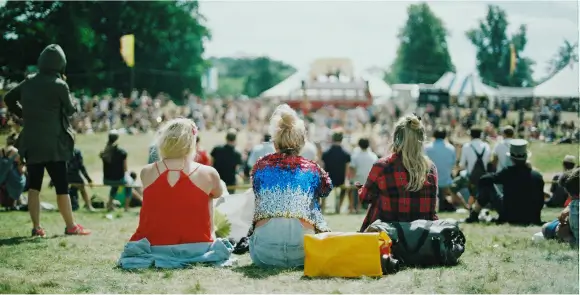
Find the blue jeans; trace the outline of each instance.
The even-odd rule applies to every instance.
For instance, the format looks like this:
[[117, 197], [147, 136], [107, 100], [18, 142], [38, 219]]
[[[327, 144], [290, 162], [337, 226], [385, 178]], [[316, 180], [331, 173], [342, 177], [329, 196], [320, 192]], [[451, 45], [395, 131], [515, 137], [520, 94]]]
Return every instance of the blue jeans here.
[[267, 268], [273, 268], [277, 267], [286, 268], [299, 267], [304, 265], [304, 234], [314, 234], [314, 230], [304, 228], [300, 220], [287, 218], [272, 218], [263, 225], [255, 229], [249, 241], [250, 256], [254, 264], [260, 267]]
[[577, 246], [579, 242], [579, 201], [580, 200], [576, 199], [571, 201], [569, 205], [570, 214], [569, 215], [569, 219], [570, 229], [572, 232], [574, 240], [573, 239], [573, 244]]

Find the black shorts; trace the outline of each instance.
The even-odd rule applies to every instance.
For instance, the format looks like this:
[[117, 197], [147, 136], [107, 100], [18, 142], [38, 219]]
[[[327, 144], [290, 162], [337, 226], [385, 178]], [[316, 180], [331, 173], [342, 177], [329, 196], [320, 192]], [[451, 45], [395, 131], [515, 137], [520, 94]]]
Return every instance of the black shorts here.
[[44, 175], [45, 168], [48, 173], [51, 179], [55, 189], [57, 195], [64, 195], [68, 194], [67, 162], [62, 161], [57, 162], [48, 162], [31, 164], [27, 164], [28, 177], [29, 183], [29, 189], [40, 191], [42, 186]]

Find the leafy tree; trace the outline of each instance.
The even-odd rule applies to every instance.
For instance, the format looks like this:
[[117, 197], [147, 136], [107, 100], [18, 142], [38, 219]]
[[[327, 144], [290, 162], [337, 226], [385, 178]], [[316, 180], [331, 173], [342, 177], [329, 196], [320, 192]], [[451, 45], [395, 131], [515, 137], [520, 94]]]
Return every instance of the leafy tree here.
[[557, 72], [571, 63], [578, 63], [579, 59], [578, 54], [578, 43], [573, 44], [567, 40], [564, 40], [564, 44], [559, 47], [558, 52], [554, 56], [548, 63], [548, 71], [551, 75]]
[[449, 53], [446, 38], [448, 33], [444, 26], [443, 21], [434, 14], [426, 3], [410, 5], [407, 10], [408, 18], [405, 25], [400, 31], [398, 37], [400, 43], [397, 52], [397, 56], [389, 71], [388, 78], [391, 83], [435, 83], [446, 71], [454, 71], [455, 67], [452, 63]]
[[201, 76], [208, 64], [203, 59], [203, 41], [210, 37], [209, 30], [202, 24], [203, 18], [199, 13], [197, 1], [61, 1], [48, 2], [28, 1], [9, 1], [0, 12], [0, 32], [5, 32], [0, 38], [0, 64], [5, 65], [4, 74], [14, 80], [22, 79], [27, 66], [36, 64], [37, 56], [45, 46], [51, 43], [56, 43], [62, 46], [68, 58], [67, 75], [71, 89], [81, 89], [95, 93], [110, 88], [121, 90], [127, 95], [131, 89], [131, 70], [125, 65], [119, 52], [120, 44], [119, 38], [126, 34], [134, 34], [136, 39], [135, 48], [135, 87], [139, 89], [145, 88], [153, 93], [163, 91], [177, 98], [185, 88], [190, 89], [195, 93], [201, 94]]
[[295, 69], [291, 66], [280, 61], [274, 60], [267, 57], [249, 58], [243, 58], [224, 57], [220, 58], [210, 58], [210, 63], [219, 70], [219, 79], [217, 95], [222, 96], [238, 95], [243, 94], [254, 98], [264, 91], [272, 87], [294, 73]]
[[[475, 47], [477, 51], [478, 71], [484, 83], [492, 85], [513, 86], [522, 87], [534, 85], [532, 68], [534, 61], [529, 58], [523, 57], [522, 54], [527, 43], [527, 26], [521, 25], [516, 33], [509, 38], [506, 31], [509, 23], [505, 11], [497, 6], [489, 5], [487, 14], [485, 19], [479, 21], [478, 27], [467, 31], [466, 35]], [[516, 66], [514, 72], [510, 74], [511, 54], [510, 44], [514, 45], [516, 56]]]

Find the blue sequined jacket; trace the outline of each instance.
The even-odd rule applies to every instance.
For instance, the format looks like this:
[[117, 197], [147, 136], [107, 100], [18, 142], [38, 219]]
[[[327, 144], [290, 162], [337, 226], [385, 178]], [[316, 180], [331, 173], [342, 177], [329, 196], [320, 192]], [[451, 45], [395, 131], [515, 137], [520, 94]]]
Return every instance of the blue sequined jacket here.
[[332, 189], [332, 185], [328, 174], [316, 163], [299, 156], [275, 153], [263, 157], [256, 163], [251, 174], [255, 199], [254, 223], [260, 220], [280, 217], [301, 219], [313, 225], [317, 233], [331, 231], [322, 215], [318, 198], [327, 197]]

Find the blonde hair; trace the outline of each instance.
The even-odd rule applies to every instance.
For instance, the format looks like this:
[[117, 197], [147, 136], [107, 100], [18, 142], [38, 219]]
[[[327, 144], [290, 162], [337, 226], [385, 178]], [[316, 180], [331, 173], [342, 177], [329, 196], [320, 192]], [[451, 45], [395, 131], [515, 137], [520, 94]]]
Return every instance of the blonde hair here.
[[181, 158], [193, 156], [196, 150], [197, 126], [192, 120], [184, 118], [176, 118], [164, 123], [158, 130], [156, 135], [155, 144], [160, 158]]
[[406, 188], [410, 191], [417, 191], [422, 188], [427, 176], [431, 163], [425, 155], [423, 145], [425, 138], [425, 128], [418, 117], [414, 114], [404, 116], [396, 123], [393, 138], [393, 144], [391, 148], [391, 152], [401, 154], [403, 165], [407, 171], [409, 180]]
[[303, 120], [299, 118], [296, 112], [286, 104], [278, 106], [274, 112], [270, 121], [269, 132], [277, 149], [283, 153], [292, 154], [299, 154], [305, 143], [306, 128]]

